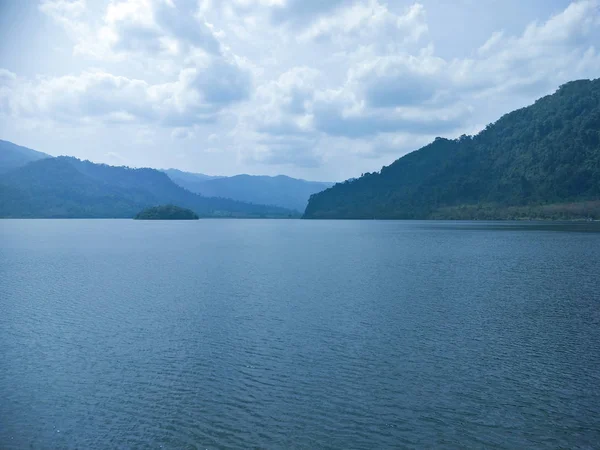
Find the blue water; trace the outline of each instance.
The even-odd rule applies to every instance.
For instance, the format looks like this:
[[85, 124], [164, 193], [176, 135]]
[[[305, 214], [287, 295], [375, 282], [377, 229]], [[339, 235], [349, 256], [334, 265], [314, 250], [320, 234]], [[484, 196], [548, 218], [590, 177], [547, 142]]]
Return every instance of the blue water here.
[[0, 231], [0, 449], [47, 449], [364, 448], [599, 448], [600, 437], [600, 226], [593, 224], [435, 223], [431, 222], [214, 220], [187, 222], [146, 222], [123, 220], [1, 220]]

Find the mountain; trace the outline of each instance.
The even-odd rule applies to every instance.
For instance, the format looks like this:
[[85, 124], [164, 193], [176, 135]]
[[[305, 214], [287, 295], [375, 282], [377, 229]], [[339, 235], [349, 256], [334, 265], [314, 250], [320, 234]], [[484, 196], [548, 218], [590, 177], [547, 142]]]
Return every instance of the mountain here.
[[[224, 198], [257, 205], [269, 205], [300, 212], [304, 211], [310, 195], [330, 187], [332, 183], [307, 181], [283, 176], [276, 177], [241, 175], [231, 177], [211, 176], [203, 174], [186, 172], [175, 169], [166, 169], [159, 171], [151, 169], [141, 169], [137, 172], [127, 168], [95, 164], [84, 161], [77, 162], [73, 157], [70, 162], [75, 165], [80, 173], [96, 178], [102, 173], [108, 178], [102, 181], [111, 187], [132, 188], [128, 185], [136, 179], [145, 183], [141, 191], [167, 189], [163, 192], [171, 192], [175, 186], [162, 178], [158, 189], [144, 179], [144, 175], [149, 176], [147, 171], [159, 172], [164, 172], [177, 186], [204, 197], [220, 197], [223, 205]], [[7, 141], [0, 140], [0, 174], [7, 174], [32, 162], [53, 157], [44, 153], [20, 146]], [[22, 196], [35, 185], [39, 189], [43, 188], [31, 178], [31, 174], [43, 169], [32, 167], [17, 175], [8, 177], [6, 182], [0, 179], [0, 188], [2, 192], [1, 202], [10, 202]], [[127, 203], [113, 210], [108, 204], [101, 208], [103, 214], [128, 214], [135, 205]], [[205, 214], [212, 210], [225, 214], [244, 214], [255, 215], [246, 209], [230, 209], [232, 204], [226, 208], [206, 209]], [[52, 170], [69, 170], [60, 162], [39, 166]], [[41, 178], [49, 189], [53, 189], [60, 180], [49, 183], [49, 178], [42, 173]], [[73, 214], [88, 214], [75, 205], [71, 204]], [[125, 197], [139, 198], [140, 193], [123, 196], [124, 192], [118, 192], [122, 202]], [[35, 211], [47, 210], [31, 198], [30, 200], [39, 205], [30, 211], [35, 216]], [[20, 175], [34, 184], [26, 186], [18, 181]], [[282, 213], [276, 208], [271, 208], [267, 215]], [[66, 195], [69, 186], [63, 186], [61, 193]], [[23, 215], [28, 211], [25, 204], [21, 204]], [[9, 209], [3, 214], [16, 213], [16, 209]], [[80, 179], [79, 175], [71, 173], [74, 179]], [[15, 186], [20, 186], [20, 192], [14, 192]], [[152, 200], [145, 197], [144, 202]], [[263, 215], [264, 211], [256, 214]]]
[[225, 178], [221, 176], [212, 176], [199, 173], [186, 172], [176, 169], [170, 168], [172, 169], [161, 169], [161, 171], [165, 173], [174, 181], [181, 186], [184, 187], [182, 183], [193, 183], [202, 182], [214, 179]]
[[254, 205], [228, 199], [208, 198], [192, 193], [176, 184], [163, 172], [152, 169], [135, 169], [124, 167], [116, 167], [84, 161], [71, 157], [57, 157], [38, 160], [4, 174], [0, 178], [0, 217], [80, 217], [131, 218], [142, 209], [161, 204], [171, 204], [190, 209], [202, 217], [287, 217], [295, 215], [292, 211], [272, 206]]
[[30, 162], [46, 158], [51, 158], [50, 155], [17, 145], [7, 141], [0, 140], [0, 173], [4, 173], [23, 166]]
[[528, 218], [600, 218], [600, 79], [574, 81], [563, 85], [554, 94], [541, 98], [532, 105], [507, 114], [475, 136], [463, 136], [455, 140], [438, 138], [430, 144], [397, 160], [377, 173], [368, 173], [356, 180], [338, 184], [327, 190], [311, 197], [304, 218], [403, 219], [495, 219]]
[[280, 175], [275, 177], [263, 176], [240, 175], [229, 177], [209, 177], [205, 175], [170, 170], [165, 171], [175, 183], [193, 192], [207, 196], [214, 197], [228, 198], [251, 203], [273, 205], [303, 212], [311, 195], [332, 186], [332, 183], [322, 182], [313, 182]]

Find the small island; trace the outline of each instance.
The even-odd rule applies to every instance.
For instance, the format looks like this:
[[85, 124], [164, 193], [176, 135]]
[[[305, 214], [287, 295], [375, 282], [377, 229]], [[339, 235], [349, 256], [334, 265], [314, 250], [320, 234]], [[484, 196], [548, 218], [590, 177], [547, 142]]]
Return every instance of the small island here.
[[135, 216], [133, 220], [197, 220], [199, 219], [198, 215], [191, 210], [173, 205], [163, 205], [159, 206], [151, 207], [142, 211]]

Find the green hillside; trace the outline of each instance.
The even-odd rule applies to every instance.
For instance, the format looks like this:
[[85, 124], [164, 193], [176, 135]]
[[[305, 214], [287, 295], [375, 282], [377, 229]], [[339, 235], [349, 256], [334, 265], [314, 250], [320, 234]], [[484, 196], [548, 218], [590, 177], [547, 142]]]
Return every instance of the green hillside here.
[[131, 218], [142, 209], [162, 204], [174, 204], [190, 209], [202, 217], [287, 217], [295, 215], [292, 211], [281, 208], [261, 205], [254, 205], [227, 199], [203, 197], [193, 193], [177, 185], [163, 172], [152, 169], [135, 169], [124, 167], [116, 167], [79, 160], [71, 157], [58, 157], [38, 160], [0, 176], [0, 217], [59, 218], [79, 217], [84, 218]]
[[366, 174], [357, 179], [338, 184], [311, 197], [304, 218], [403, 219], [430, 219], [591, 218], [600, 218], [600, 79], [575, 81], [563, 85], [555, 94], [539, 99], [535, 104], [508, 114], [475, 136], [464, 136], [455, 140], [438, 138], [430, 144], [397, 160], [377, 173]]

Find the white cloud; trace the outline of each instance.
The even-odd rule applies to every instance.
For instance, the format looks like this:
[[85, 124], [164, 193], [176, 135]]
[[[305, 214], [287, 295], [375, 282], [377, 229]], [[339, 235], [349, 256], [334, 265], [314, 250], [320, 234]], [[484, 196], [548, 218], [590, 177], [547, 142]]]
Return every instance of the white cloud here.
[[450, 133], [460, 128], [463, 124], [468, 111], [466, 108], [456, 106], [431, 110], [424, 110], [416, 108], [385, 110], [370, 108], [358, 102], [350, 96], [346, 96], [342, 93], [334, 92], [319, 96], [314, 104], [313, 111], [316, 129], [332, 136], [339, 136], [363, 138], [367, 136], [374, 136], [380, 133], [390, 133], [435, 134]]
[[16, 74], [8, 70], [0, 68], [0, 83], [5, 84], [3, 83], [8, 83], [13, 81], [17, 78]]
[[194, 131], [188, 128], [175, 128], [171, 133], [171, 137], [174, 139], [190, 139], [195, 137], [195, 135]]
[[89, 123], [157, 124], [169, 127], [191, 126], [214, 121], [222, 109], [229, 104], [243, 99], [248, 93], [249, 87], [233, 65], [222, 65], [190, 68], [181, 71], [176, 81], [158, 84], [151, 84], [143, 80], [132, 79], [103, 72], [85, 72], [76, 76], [72, 75], [21, 82], [9, 87], [11, 112], [14, 116], [84, 124]]
[[593, 76], [600, 68], [600, 60], [594, 45], [600, 41], [600, 12], [598, 0], [584, 0], [570, 4], [563, 12], [552, 17], [543, 23], [533, 22], [525, 30], [521, 36], [507, 36], [503, 33], [494, 33], [480, 50], [481, 57], [477, 59], [453, 60], [448, 71], [453, 84], [458, 90], [473, 91], [475, 95], [506, 93], [540, 95], [564, 82], [580, 77]]
[[422, 4], [415, 3], [402, 14], [397, 14], [389, 10], [388, 6], [376, 0], [370, 0], [364, 3], [357, 3], [345, 9], [341, 10], [339, 14], [321, 17], [309, 26], [299, 37], [301, 41], [328, 39], [342, 46], [359, 45], [369, 45], [394, 51], [400, 50], [404, 45], [418, 42], [427, 32], [428, 28], [425, 18], [425, 10]]
[[[463, 130], [470, 129], [474, 109], [485, 105], [485, 99], [495, 93], [532, 98], [546, 93], [569, 79], [600, 72], [600, 59], [593, 45], [598, 34], [598, 2], [584, 1], [572, 4], [566, 10], [543, 23], [531, 23], [520, 36], [513, 37], [497, 31], [478, 51], [479, 58], [446, 60], [435, 55], [433, 46], [429, 44], [415, 52], [401, 50], [407, 39], [414, 43], [427, 32], [423, 7], [417, 3], [400, 15], [395, 15], [375, 0], [363, 4], [355, 4], [336, 15], [320, 18], [308, 25], [301, 39], [306, 42], [326, 38], [337, 44], [345, 45], [350, 37], [372, 36], [364, 41], [365, 51], [355, 51], [350, 59], [345, 82], [332, 88], [324, 88], [311, 79], [310, 83], [301, 82], [299, 75], [311, 70], [306, 68], [289, 71], [263, 88], [269, 93], [263, 101], [268, 106], [253, 115], [262, 143], [268, 144], [270, 149], [261, 148], [259, 155], [266, 161], [279, 162], [284, 154], [287, 161], [293, 160], [292, 152], [298, 161], [317, 160], [313, 155], [328, 153], [322, 146], [326, 136], [356, 140], [357, 154], [372, 157], [402, 143], [422, 141], [424, 136], [457, 135]], [[386, 24], [391, 28], [396, 27], [399, 45], [384, 44], [379, 40], [385, 33]], [[288, 148], [281, 144], [285, 138], [290, 143]], [[272, 143], [265, 135], [277, 141]], [[302, 105], [293, 109], [289, 105]]]
[[316, 167], [322, 159], [317, 153], [316, 144], [319, 138], [318, 133], [314, 130], [309, 110], [318, 81], [321, 75], [319, 71], [308, 67], [294, 67], [274, 80], [263, 85], [258, 88], [250, 104], [241, 114], [242, 119], [239, 123], [235, 135], [239, 139], [238, 146], [244, 154], [240, 156], [243, 160], [276, 165], [294, 164], [304, 167]]
[[504, 31], [495, 31], [491, 36], [478, 50], [478, 55], [484, 55], [494, 48], [498, 44], [501, 42], [504, 36]]
[[309, 168], [346, 164], [344, 158], [377, 162], [389, 157], [397, 147], [399, 155], [439, 135], [453, 137], [495, 119], [509, 110], [528, 103], [572, 79], [597, 76], [600, 71], [600, 14], [598, 0], [577, 0], [553, 17], [539, 17], [517, 33], [509, 27], [488, 31], [489, 39], [475, 42], [458, 57], [442, 56], [436, 49], [425, 1], [406, 5], [380, 0], [110, 0], [100, 9], [99, 3], [80, 0], [43, 0], [39, 9], [65, 28], [74, 41], [74, 58], [89, 58], [89, 69], [27, 79], [0, 69], [0, 112], [43, 122], [60, 122], [79, 126], [119, 124], [132, 129], [133, 138], [151, 146], [154, 138], [145, 139], [147, 129], [159, 135], [163, 128], [165, 140], [214, 149], [211, 155], [236, 155], [237, 160], [255, 164]]
[[443, 59], [434, 56], [425, 50], [419, 55], [401, 54], [379, 57], [365, 62], [355, 69], [351, 69], [349, 73], [349, 82], [355, 84], [368, 106], [377, 107], [391, 107], [417, 105], [431, 101], [445, 84], [444, 78], [447, 74], [446, 70], [447, 64]]
[[306, 121], [307, 110], [314, 94], [320, 74], [317, 70], [306, 67], [295, 67], [279, 76], [279, 78], [258, 88], [254, 101], [259, 107], [249, 112], [249, 118], [256, 130], [272, 134], [296, 134], [304, 132], [307, 126]]
[[73, 21], [77, 20], [86, 10], [86, 4], [85, 0], [42, 0], [39, 5], [39, 9], [64, 25], [71, 26]]
[[84, 124], [88, 123], [157, 124], [167, 127], [190, 127], [196, 124], [213, 122], [231, 105], [249, 98], [252, 87], [252, 73], [245, 61], [221, 46], [212, 26], [205, 21], [195, 0], [111, 0], [102, 12], [101, 20], [90, 20], [91, 9], [83, 0], [43, 0], [39, 8], [71, 33], [75, 42], [74, 54], [84, 54], [106, 64], [119, 64], [125, 68], [136, 67], [127, 64], [140, 64], [154, 69], [157, 76], [151, 77], [162, 81], [147, 81], [144, 72], [140, 78], [118, 75], [104, 69], [92, 69], [77, 75], [72, 74], [55, 77], [43, 77], [33, 80], [22, 80], [10, 89], [10, 110], [18, 116]]
[[0, 69], [0, 114], [10, 114], [11, 111], [10, 104], [12, 100], [12, 96], [14, 85], [17, 79], [16, 74], [5, 69]]
[[303, 136], [291, 136], [277, 136], [261, 137], [253, 142], [249, 151], [247, 149], [241, 153], [242, 160], [263, 164], [270, 164], [283, 166], [288, 165], [296, 166], [306, 168], [315, 168], [322, 164], [325, 155], [319, 149], [317, 145], [317, 138], [309, 135]]
[[286, 0], [285, 2], [275, 3], [271, 11], [272, 18], [275, 22], [291, 24], [293, 26], [302, 26], [325, 14], [329, 14], [337, 8], [341, 6], [345, 3], [354, 3], [353, 1], [349, 2], [342, 0], [330, 0], [326, 1], [320, 0]]
[[216, 55], [220, 53], [220, 44], [212, 29], [202, 18], [196, 14], [195, 4], [186, 0], [173, 1], [169, 0], [122, 0], [109, 4], [104, 19], [105, 24], [99, 31], [100, 35], [107, 38], [113, 51], [118, 52], [141, 52], [153, 55], [162, 53], [168, 56], [183, 54], [187, 54], [191, 48], [199, 48], [210, 54]]

